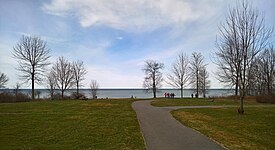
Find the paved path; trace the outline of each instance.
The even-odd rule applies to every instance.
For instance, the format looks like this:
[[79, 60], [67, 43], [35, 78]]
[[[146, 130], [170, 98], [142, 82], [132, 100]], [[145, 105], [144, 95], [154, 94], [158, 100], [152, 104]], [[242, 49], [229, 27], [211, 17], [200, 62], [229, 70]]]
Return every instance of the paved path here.
[[[190, 128], [186, 127], [179, 122], [175, 119], [174, 119], [170, 113], [171, 109], [172, 110], [181, 108], [192, 108], [189, 106], [177, 107], [155, 107], [150, 105], [150, 101], [135, 101], [132, 105], [137, 114], [138, 119], [141, 127], [141, 130], [145, 139], [146, 146], [148, 150], [186, 150], [190, 149], [195, 150], [203, 150], [201, 149], [210, 150], [220, 150], [225, 149], [205, 136], [197, 132]], [[204, 108], [210, 106], [194, 106], [193, 108]]]

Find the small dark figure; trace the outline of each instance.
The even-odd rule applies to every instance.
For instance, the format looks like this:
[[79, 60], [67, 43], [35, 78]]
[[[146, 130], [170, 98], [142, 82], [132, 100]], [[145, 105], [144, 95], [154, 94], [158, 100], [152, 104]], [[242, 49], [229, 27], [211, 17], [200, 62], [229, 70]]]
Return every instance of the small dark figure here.
[[172, 93], [172, 97], [174, 100], [175, 95], [176, 94]]
[[192, 99], [194, 96], [193, 92], [191, 95]]
[[167, 93], [167, 98], [170, 98], [170, 93]]
[[167, 97], [167, 93], [165, 91], [164, 95], [166, 99]]
[[198, 94], [195, 94], [195, 97], [198, 98]]

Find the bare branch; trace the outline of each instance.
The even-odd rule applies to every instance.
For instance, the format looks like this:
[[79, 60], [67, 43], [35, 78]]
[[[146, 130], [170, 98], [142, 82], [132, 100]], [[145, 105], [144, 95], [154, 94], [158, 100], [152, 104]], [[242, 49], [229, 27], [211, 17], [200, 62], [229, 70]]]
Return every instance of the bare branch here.
[[7, 76], [3, 73], [0, 73], [0, 88], [5, 88], [6, 85], [9, 80]]

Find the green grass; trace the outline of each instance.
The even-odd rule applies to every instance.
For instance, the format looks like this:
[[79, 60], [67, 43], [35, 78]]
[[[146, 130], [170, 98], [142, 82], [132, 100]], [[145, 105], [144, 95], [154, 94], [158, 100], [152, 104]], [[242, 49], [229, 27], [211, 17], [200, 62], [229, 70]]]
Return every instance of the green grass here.
[[177, 110], [172, 112], [172, 114], [174, 117], [185, 125], [195, 129], [196, 130], [222, 144], [226, 147], [233, 150], [236, 149], [245, 149], [249, 150], [254, 149], [275, 149], [275, 105], [269, 105], [269, 107], [264, 107], [260, 106], [256, 107], [245, 107], [245, 115], [239, 115], [236, 108], [218, 108], [184, 109]]
[[[151, 105], [160, 107], [173, 106], [228, 106], [230, 105], [235, 106], [239, 105], [239, 101], [238, 100], [222, 99], [214, 99], [214, 101], [210, 99], [196, 98], [185, 98], [181, 99], [164, 99], [153, 101], [152, 100]], [[249, 100], [246, 100], [244, 103], [244, 105], [259, 105], [257, 102]], [[262, 104], [260, 105], [265, 105], [263, 104]]]
[[145, 149], [142, 136], [135, 113], [131, 106], [132, 100], [108, 100], [86, 101], [78, 101], [57, 101], [35, 102], [0, 104], [0, 149]]

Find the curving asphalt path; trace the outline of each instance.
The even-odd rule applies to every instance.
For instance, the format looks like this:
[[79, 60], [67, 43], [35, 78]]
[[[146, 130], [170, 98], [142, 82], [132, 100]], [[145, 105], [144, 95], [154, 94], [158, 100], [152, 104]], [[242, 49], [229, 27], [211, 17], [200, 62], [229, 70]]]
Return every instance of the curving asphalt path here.
[[157, 107], [151, 106], [151, 100], [149, 101], [137, 101], [133, 102], [132, 107], [136, 111], [137, 115], [145, 141], [148, 150], [207, 150], [223, 150], [224, 148], [218, 144], [211, 140], [205, 136], [195, 131], [194, 130], [183, 125], [175, 119], [174, 119], [170, 113], [171, 110], [182, 108], [197, 108], [218, 107], [216, 106], [188, 106], [166, 107]]

